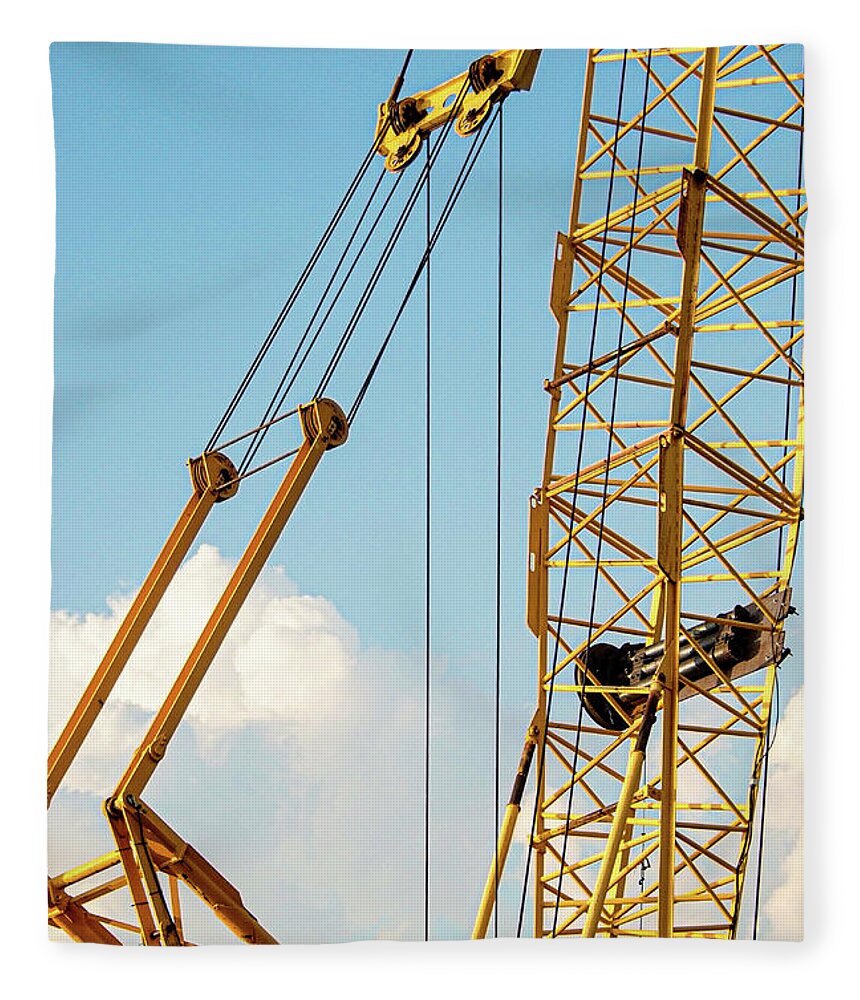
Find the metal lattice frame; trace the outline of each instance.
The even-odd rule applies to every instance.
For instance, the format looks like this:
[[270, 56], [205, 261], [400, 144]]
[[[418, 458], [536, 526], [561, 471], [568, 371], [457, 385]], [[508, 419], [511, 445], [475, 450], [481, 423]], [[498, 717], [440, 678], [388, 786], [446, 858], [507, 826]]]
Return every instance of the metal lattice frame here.
[[[545, 740], [533, 837], [535, 935], [735, 936], [766, 739], [801, 514], [803, 427], [801, 343], [804, 195], [802, 184], [803, 77], [800, 47], [772, 45], [724, 49], [592, 50], [588, 57], [569, 233], [558, 237], [550, 305], [558, 322], [543, 481], [531, 503], [529, 621], [539, 640], [538, 726]], [[586, 668], [587, 650], [596, 643], [652, 643], [666, 641], [659, 709], [645, 772], [622, 816], [617, 815], [627, 765], [643, 717], [602, 690], [624, 721], [621, 732], [601, 727], [581, 713], [578, 693], [595, 679]], [[740, 679], [716, 667], [707, 682], [679, 677], [679, 644], [698, 642], [691, 629], [741, 603], [759, 608], [761, 641], [773, 644], [768, 664]], [[617, 115], [622, 64], [625, 76], [621, 120]]]

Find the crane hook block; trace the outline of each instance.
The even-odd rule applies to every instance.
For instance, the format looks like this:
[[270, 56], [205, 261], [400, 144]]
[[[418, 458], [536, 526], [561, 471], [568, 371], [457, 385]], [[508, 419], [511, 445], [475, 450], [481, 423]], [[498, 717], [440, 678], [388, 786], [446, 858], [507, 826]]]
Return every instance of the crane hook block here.
[[343, 410], [338, 403], [328, 398], [320, 398], [298, 407], [303, 433], [307, 442], [312, 443], [321, 436], [326, 442], [326, 450], [330, 450], [339, 446], [347, 440], [349, 427], [348, 420]]
[[540, 55], [540, 50], [501, 50], [475, 60], [464, 73], [432, 89], [399, 100], [389, 100], [379, 105], [376, 133], [376, 149], [385, 158], [385, 167], [392, 172], [399, 172], [414, 159], [427, 135], [448, 123], [452, 114], [456, 115], [454, 126], [459, 135], [466, 136], [479, 129], [487, 117], [493, 104], [503, 100], [510, 92], [530, 90]]
[[237, 493], [239, 486], [238, 472], [231, 460], [225, 455], [219, 452], [210, 452], [188, 460], [190, 475], [195, 491], [201, 495], [209, 491], [215, 494], [215, 502], [219, 503], [231, 498]]

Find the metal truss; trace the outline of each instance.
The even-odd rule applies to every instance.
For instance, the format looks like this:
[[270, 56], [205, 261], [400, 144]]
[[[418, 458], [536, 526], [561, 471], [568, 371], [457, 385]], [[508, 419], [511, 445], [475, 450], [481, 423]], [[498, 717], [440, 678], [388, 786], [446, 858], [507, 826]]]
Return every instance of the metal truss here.
[[[535, 935], [736, 937], [764, 755], [801, 518], [803, 454], [802, 282], [806, 202], [802, 186], [803, 78], [800, 47], [772, 45], [718, 49], [592, 50], [588, 56], [569, 231], [558, 235], [550, 304], [558, 325], [542, 486], [531, 499], [528, 623], [538, 638], [538, 804], [532, 836]], [[614, 686], [596, 669], [597, 654], [626, 646], [625, 653], [653, 646], [662, 656], [651, 680]], [[701, 638], [709, 629], [730, 628], [738, 605], [753, 609], [743, 630], [756, 654], [730, 667]], [[705, 669], [685, 670], [693, 656]]]
[[[50, 925], [67, 933], [74, 941], [118, 945], [123, 943], [111, 928], [133, 933], [144, 946], [179, 946], [191, 944], [184, 936], [179, 887], [183, 883], [239, 939], [250, 944], [277, 944], [245, 906], [237, 889], [211, 864], [167, 824], [141, 798], [252, 587], [326, 451], [341, 446], [349, 436], [346, 416], [335, 402], [322, 397], [298, 408], [303, 438], [261, 520], [188, 657], [114, 791], [102, 807], [117, 849], [48, 879], [48, 918]], [[54, 747], [48, 760], [48, 806], [86, 737], [212, 506], [237, 494], [239, 478], [234, 465], [220, 452], [210, 452], [190, 461], [192, 495]], [[118, 920], [90, 909], [90, 904], [119, 890], [128, 891], [137, 923]], [[115, 867], [121, 873], [103, 882], [98, 879]], [[161, 876], [167, 876], [169, 891], [165, 894]], [[66, 891], [76, 885], [76, 896]]]

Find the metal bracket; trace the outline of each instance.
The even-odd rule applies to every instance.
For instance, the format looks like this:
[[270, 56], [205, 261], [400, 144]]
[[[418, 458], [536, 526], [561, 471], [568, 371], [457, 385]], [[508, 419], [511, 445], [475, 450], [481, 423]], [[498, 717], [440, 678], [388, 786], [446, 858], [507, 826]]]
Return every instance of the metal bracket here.
[[396, 101], [387, 101], [379, 105], [376, 135], [378, 153], [386, 157], [385, 168], [394, 173], [407, 166], [417, 155], [425, 138], [450, 120], [453, 106], [466, 87], [457, 110], [455, 129], [459, 135], [466, 136], [479, 129], [487, 117], [492, 105], [514, 91], [529, 90], [538, 64], [540, 50], [501, 50], [475, 60], [467, 71], [436, 87]]

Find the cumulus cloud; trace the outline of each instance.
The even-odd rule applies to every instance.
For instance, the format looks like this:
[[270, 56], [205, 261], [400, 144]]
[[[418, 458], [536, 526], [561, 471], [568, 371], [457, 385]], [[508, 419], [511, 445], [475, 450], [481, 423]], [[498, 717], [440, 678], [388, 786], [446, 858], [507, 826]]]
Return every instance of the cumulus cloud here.
[[768, 937], [779, 940], [802, 940], [803, 934], [803, 688], [791, 697], [780, 723], [770, 755], [765, 837], [766, 849], [763, 872], [765, 931]]
[[[424, 747], [423, 658], [408, 652], [366, 648], [353, 628], [325, 598], [298, 593], [281, 569], [266, 569], [250, 595], [143, 798], [232, 880], [260, 921], [282, 941], [331, 941], [359, 937], [418, 938], [423, 936], [423, 883]], [[111, 848], [98, 815], [100, 803], [114, 788], [234, 568], [215, 548], [204, 544], [181, 568], [51, 809], [49, 840], [51, 871], [61, 870]], [[431, 877], [434, 919], [453, 936], [467, 936], [491, 850], [492, 772], [485, 770], [481, 747], [492, 749], [490, 700], [446, 673], [444, 663], [434, 663]], [[134, 596], [112, 597], [105, 615], [73, 616], [60, 611], [52, 616], [49, 739], [55, 739]], [[192, 922], [189, 934], [198, 942], [228, 940], [213, 920]], [[99, 910], [122, 918], [119, 892]]]
[[[267, 568], [255, 586], [143, 798], [238, 887], [250, 909], [281, 942], [320, 942], [378, 937], [408, 939], [423, 938], [424, 882], [424, 665], [421, 653], [368, 647], [328, 599], [300, 592], [280, 568]], [[113, 790], [229, 578], [234, 564], [205, 544], [182, 567], [49, 812], [49, 868], [55, 874], [113, 847], [99, 804]], [[433, 662], [430, 858], [431, 919], [435, 937], [468, 937], [493, 849], [493, 693], [475, 688], [442, 662]], [[802, 819], [800, 811], [802, 693], [787, 705], [771, 756], [761, 936], [794, 940], [802, 935]], [[52, 615], [49, 738], [56, 737], [127, 610], [132, 594], [112, 597], [105, 615]], [[532, 808], [527, 795], [502, 890], [501, 933], [513, 933]], [[526, 704], [516, 719], [502, 712], [502, 756], [512, 764], [501, 772], [503, 803], [532, 707]], [[184, 906], [188, 936], [198, 943], [236, 941], [191, 897]], [[680, 798], [704, 802], [713, 796], [696, 771], [679, 770]], [[131, 919], [128, 896], [118, 891], [93, 908], [119, 919]]]
[[[190, 708], [187, 719], [204, 749], [256, 722], [281, 734], [294, 730], [312, 736], [327, 727], [342, 725], [347, 698], [338, 697], [355, 679], [359, 642], [355, 631], [325, 598], [298, 594], [280, 568], [266, 571], [246, 602]], [[213, 546], [203, 545], [181, 569], [131, 659], [97, 725], [93, 739], [67, 777], [67, 787], [102, 794], [111, 791], [107, 769], [126, 760], [143, 733], [139, 720], [156, 712], [228, 580], [233, 567]], [[49, 740], [55, 739], [130, 605], [133, 594], [108, 599], [109, 613], [79, 617], [59, 611], [52, 616], [49, 706]]]

